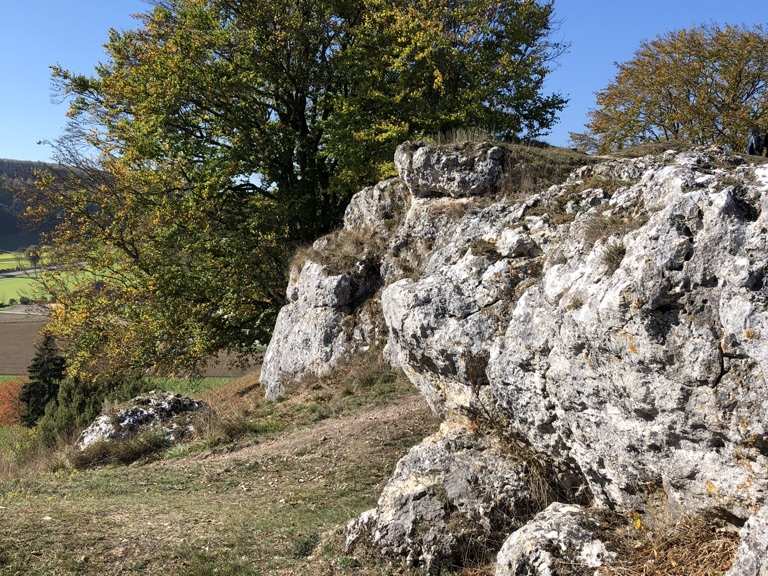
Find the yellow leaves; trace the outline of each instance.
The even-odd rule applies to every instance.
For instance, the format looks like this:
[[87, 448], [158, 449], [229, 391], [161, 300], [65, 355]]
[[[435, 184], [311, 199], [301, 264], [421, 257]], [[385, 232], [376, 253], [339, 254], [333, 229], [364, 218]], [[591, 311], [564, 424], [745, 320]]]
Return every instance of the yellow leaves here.
[[597, 96], [598, 108], [591, 116], [589, 127], [600, 139], [605, 151], [650, 140], [678, 140], [698, 145], [725, 144], [741, 149], [752, 122], [756, 121], [768, 129], [768, 110], [765, 105], [768, 94], [768, 61], [753, 56], [768, 53], [768, 33], [763, 27], [743, 28], [732, 26], [708, 26], [673, 32], [642, 44], [632, 60], [620, 65], [615, 80]]
[[631, 520], [633, 528], [638, 531], [642, 530], [645, 528], [642, 517], [639, 513], [635, 512], [632, 515]]
[[444, 93], [444, 78], [442, 73], [438, 69], [434, 69], [434, 78], [433, 87], [436, 91], [440, 93]]

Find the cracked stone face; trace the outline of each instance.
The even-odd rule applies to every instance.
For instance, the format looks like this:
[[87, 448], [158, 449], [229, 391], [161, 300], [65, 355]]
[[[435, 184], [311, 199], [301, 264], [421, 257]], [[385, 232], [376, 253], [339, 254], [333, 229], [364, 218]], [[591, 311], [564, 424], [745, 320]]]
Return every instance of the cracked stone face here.
[[[768, 281], [768, 167], [750, 165], [716, 147], [635, 159], [612, 159], [577, 170], [563, 183], [524, 197], [494, 195], [504, 164], [503, 149], [486, 145], [440, 148], [417, 143], [401, 146], [396, 157], [401, 183], [390, 181], [355, 198], [349, 224], [376, 221], [379, 203], [383, 212], [391, 211], [391, 188], [401, 191], [403, 213], [395, 225], [377, 229], [385, 248], [379, 260], [382, 289], [376, 293], [376, 329], [385, 333], [387, 360], [403, 370], [437, 413], [492, 423], [497, 435], [516, 438], [555, 469], [579, 471], [595, 505], [626, 511], [642, 507], [647, 494], [663, 491], [673, 511], [715, 510], [745, 521], [768, 503]], [[329, 274], [308, 264], [292, 290], [305, 296], [284, 309], [264, 367], [266, 387], [357, 351], [356, 344], [337, 338], [347, 311], [339, 311], [340, 278], [318, 281]], [[380, 503], [375, 513], [379, 532], [404, 521], [393, 495]], [[418, 547], [403, 534], [398, 545], [386, 545], [406, 557], [416, 557]], [[481, 499], [484, 487], [465, 488]]]

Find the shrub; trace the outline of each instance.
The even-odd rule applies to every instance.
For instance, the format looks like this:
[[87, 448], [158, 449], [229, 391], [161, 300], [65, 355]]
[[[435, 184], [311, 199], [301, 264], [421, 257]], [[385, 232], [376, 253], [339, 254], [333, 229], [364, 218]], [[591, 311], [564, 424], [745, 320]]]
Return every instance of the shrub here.
[[53, 446], [60, 442], [70, 441], [80, 430], [88, 425], [100, 414], [105, 401], [119, 402], [128, 400], [147, 390], [147, 383], [141, 379], [120, 378], [112, 380], [87, 382], [76, 379], [65, 379], [61, 384], [55, 401], [49, 403], [38, 425], [41, 442], [47, 446]]
[[312, 554], [317, 547], [320, 541], [319, 535], [315, 533], [300, 536], [293, 544], [293, 557], [296, 559], [302, 559], [307, 558], [312, 555]]
[[22, 379], [17, 379], [0, 382], [0, 426], [7, 426], [20, 424], [21, 420], [22, 404], [20, 398], [21, 391], [24, 384]]
[[19, 425], [13, 425], [0, 427], [0, 477], [6, 477], [14, 475], [22, 467], [29, 464], [35, 457], [38, 451], [39, 446], [35, 431]]
[[58, 393], [60, 384], [65, 376], [65, 360], [60, 354], [54, 338], [49, 334], [45, 334], [37, 344], [35, 354], [29, 369], [29, 380], [23, 387], [20, 394], [20, 399], [23, 407], [22, 414], [23, 423], [28, 426], [34, 426], [43, 415], [48, 404], [55, 399]]

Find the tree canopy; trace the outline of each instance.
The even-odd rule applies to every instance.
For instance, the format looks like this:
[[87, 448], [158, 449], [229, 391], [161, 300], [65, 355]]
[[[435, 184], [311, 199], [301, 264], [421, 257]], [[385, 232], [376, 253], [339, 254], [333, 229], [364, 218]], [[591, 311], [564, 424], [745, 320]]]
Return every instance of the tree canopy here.
[[743, 149], [751, 127], [768, 131], [768, 31], [762, 26], [747, 28], [735, 26], [705, 26], [697, 28], [675, 31], [642, 44], [632, 60], [618, 65], [617, 75], [610, 85], [597, 94], [597, 108], [592, 112], [588, 127], [596, 138], [601, 150], [609, 151], [644, 142], [674, 140], [697, 145], [728, 144], [739, 150]]
[[392, 154], [400, 141], [464, 126], [483, 126], [505, 140], [533, 138], [548, 130], [567, 101], [559, 94], [544, 95], [543, 82], [562, 46], [551, 39], [553, 3], [528, 0], [163, 0], [141, 17], [138, 30], [110, 33], [106, 59], [89, 78], [56, 66], [52, 71], [62, 96], [70, 100], [70, 127], [57, 145], [60, 161], [71, 168], [70, 178], [49, 179], [30, 202], [32, 218], [56, 214], [59, 224], [51, 239], [60, 267], [45, 278], [58, 303], [51, 329], [68, 342], [70, 371], [137, 368], [194, 369], [210, 354], [223, 349], [247, 354], [268, 338], [283, 298], [286, 264], [294, 248], [336, 227], [351, 194], [376, 180], [393, 174]]

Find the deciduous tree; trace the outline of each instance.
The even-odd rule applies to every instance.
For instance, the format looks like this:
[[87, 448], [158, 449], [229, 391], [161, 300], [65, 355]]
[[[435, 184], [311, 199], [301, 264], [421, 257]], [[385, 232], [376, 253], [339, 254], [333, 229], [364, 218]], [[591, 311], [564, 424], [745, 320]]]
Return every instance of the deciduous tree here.
[[632, 60], [618, 65], [618, 73], [608, 87], [598, 93], [596, 110], [592, 112], [588, 127], [597, 137], [604, 152], [644, 142], [674, 140], [698, 145], [727, 144], [738, 150], [744, 149], [750, 127], [768, 128], [768, 31], [762, 26], [747, 28], [735, 26], [704, 26], [698, 28], [676, 31], [642, 44]]
[[66, 339], [74, 372], [124, 366], [195, 369], [210, 354], [223, 348], [247, 354], [268, 338], [284, 294], [286, 262], [294, 248], [336, 227], [351, 193], [392, 171], [391, 157], [399, 141], [464, 125], [483, 125], [507, 140], [534, 137], [547, 130], [566, 102], [559, 94], [545, 95], [542, 86], [551, 61], [563, 48], [550, 40], [552, 3], [527, 0], [164, 0], [142, 17], [139, 30], [110, 33], [106, 59], [90, 78], [56, 67], [53, 73], [63, 96], [70, 99], [71, 126], [58, 146], [61, 161], [70, 168], [69, 177], [51, 178], [30, 202], [39, 217], [56, 213], [59, 222], [51, 253], [60, 266], [44, 276], [58, 303], [51, 328]]

